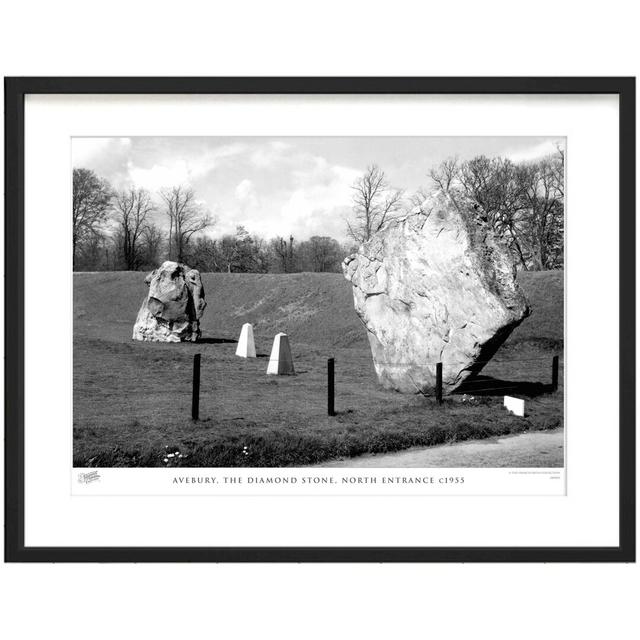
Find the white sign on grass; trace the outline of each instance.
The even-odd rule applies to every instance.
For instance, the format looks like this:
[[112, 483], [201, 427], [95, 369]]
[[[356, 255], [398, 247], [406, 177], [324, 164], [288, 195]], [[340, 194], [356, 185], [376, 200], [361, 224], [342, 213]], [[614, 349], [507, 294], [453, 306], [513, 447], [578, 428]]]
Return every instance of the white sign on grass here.
[[516, 415], [524, 418], [525, 412], [524, 401], [525, 400], [509, 396], [504, 396], [504, 406], [510, 411]]

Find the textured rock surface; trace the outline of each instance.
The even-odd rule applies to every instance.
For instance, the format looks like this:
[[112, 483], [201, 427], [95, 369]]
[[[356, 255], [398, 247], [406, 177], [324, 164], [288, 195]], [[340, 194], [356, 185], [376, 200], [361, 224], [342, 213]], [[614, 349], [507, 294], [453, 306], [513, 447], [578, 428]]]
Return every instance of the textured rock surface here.
[[145, 282], [149, 287], [149, 291], [139, 311], [133, 330], [133, 339], [144, 341], [169, 342], [196, 341], [200, 336], [200, 319], [206, 305], [204, 292], [199, 271], [180, 263], [167, 261], [145, 278]]
[[355, 309], [366, 328], [378, 378], [383, 386], [403, 392], [431, 392], [435, 385], [435, 363], [443, 362], [443, 389], [445, 393], [455, 390], [465, 379], [479, 371], [514, 329], [530, 312], [526, 299], [516, 283], [514, 266], [507, 250], [484, 224], [473, 221], [470, 215], [459, 212], [447, 196], [440, 196], [426, 201], [421, 213], [412, 214], [379, 232], [343, 262], [344, 276], [352, 282]]

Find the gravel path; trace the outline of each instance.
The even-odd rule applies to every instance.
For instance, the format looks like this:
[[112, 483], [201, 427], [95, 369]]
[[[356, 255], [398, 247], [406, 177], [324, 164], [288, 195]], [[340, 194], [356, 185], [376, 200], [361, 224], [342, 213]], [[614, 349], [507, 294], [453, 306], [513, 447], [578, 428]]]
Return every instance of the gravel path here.
[[518, 435], [479, 440], [472, 440], [455, 444], [411, 449], [395, 453], [363, 456], [341, 460], [331, 461], [318, 466], [329, 467], [389, 467], [422, 468], [445, 467], [455, 468], [468, 467], [562, 467], [564, 463], [564, 429], [557, 429], [548, 431], [536, 431]]

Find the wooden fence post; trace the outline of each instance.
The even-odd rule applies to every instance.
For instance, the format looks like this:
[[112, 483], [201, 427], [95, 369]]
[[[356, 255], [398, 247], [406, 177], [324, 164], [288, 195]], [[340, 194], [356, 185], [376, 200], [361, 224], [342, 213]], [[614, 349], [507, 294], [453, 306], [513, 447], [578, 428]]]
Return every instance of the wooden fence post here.
[[327, 386], [328, 396], [328, 416], [335, 416], [334, 398], [335, 394], [334, 374], [335, 364], [334, 358], [329, 358], [327, 362], [327, 380], [328, 388]]
[[559, 372], [559, 355], [554, 355], [552, 361], [552, 391], [555, 392], [558, 390]]
[[192, 419], [196, 422], [199, 418], [199, 401], [200, 379], [200, 374], [201, 354], [194, 354], [193, 369], [192, 403]]
[[442, 404], [443, 400], [442, 383], [442, 363], [438, 362], [436, 365], [436, 384], [435, 393], [438, 404]]

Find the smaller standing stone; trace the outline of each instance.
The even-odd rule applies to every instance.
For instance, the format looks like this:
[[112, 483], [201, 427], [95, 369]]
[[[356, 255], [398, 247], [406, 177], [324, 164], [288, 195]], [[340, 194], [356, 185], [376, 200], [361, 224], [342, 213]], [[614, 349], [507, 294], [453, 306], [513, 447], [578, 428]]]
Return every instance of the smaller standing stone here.
[[149, 287], [149, 291], [139, 311], [133, 330], [133, 339], [143, 341], [170, 342], [197, 341], [201, 334], [199, 321], [206, 306], [205, 295], [199, 271], [190, 268], [186, 265], [171, 261], [165, 261], [162, 265], [147, 276], [144, 281]]

